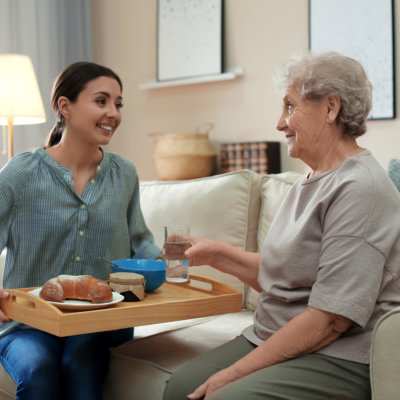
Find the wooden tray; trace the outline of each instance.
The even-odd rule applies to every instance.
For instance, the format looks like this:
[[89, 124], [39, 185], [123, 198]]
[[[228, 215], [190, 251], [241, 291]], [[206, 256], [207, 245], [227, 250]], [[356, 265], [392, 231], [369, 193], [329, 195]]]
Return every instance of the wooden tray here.
[[52, 304], [28, 292], [33, 288], [16, 289], [8, 290], [10, 294], [9, 298], [0, 300], [2, 308], [9, 318], [58, 336], [68, 336], [78, 334], [102, 331], [188, 319], [241, 311], [242, 297], [241, 293], [222, 283], [206, 278], [198, 276], [191, 276], [189, 282], [176, 284], [167, 282], [154, 292], [148, 293], [142, 301], [136, 302], [120, 302], [107, 308], [84, 311], [62, 311]]

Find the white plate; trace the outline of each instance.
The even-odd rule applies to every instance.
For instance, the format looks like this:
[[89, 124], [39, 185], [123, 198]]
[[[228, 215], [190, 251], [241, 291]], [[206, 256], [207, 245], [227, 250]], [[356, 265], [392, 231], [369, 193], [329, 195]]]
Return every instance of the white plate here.
[[[90, 310], [94, 309], [105, 308], [124, 300], [124, 296], [116, 292], [112, 292], [113, 297], [112, 301], [104, 303], [91, 303], [90, 301], [76, 300], [66, 300], [62, 303], [49, 301], [50, 303], [63, 310], [72, 310], [76, 311], [81, 310]], [[40, 298], [40, 292], [42, 288], [40, 287], [29, 291], [29, 293], [34, 295]]]

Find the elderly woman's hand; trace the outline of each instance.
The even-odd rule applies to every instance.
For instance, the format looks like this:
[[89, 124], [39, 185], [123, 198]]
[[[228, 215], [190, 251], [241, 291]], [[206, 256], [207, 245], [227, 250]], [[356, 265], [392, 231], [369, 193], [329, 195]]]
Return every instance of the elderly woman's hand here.
[[191, 266], [209, 265], [221, 271], [235, 276], [258, 291], [261, 290], [258, 283], [259, 264], [260, 258], [259, 254], [247, 252], [225, 243], [200, 237], [191, 237], [191, 246], [185, 253]]
[[208, 265], [212, 265], [212, 266], [216, 263], [219, 256], [219, 251], [220, 243], [216, 242], [216, 241], [200, 237], [191, 237], [191, 247], [187, 250], [186, 250], [185, 254], [188, 259], [191, 266]]
[[190, 400], [195, 400], [204, 398], [205, 399], [214, 392], [218, 389], [235, 380], [236, 379], [232, 374], [229, 368], [220, 371], [213, 375], [205, 382], [201, 385], [192, 393], [187, 396]]

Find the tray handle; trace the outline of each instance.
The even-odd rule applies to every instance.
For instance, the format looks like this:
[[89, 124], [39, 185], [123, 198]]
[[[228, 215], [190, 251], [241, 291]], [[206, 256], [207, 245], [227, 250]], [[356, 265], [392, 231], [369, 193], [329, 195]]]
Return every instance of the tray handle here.
[[225, 284], [215, 280], [201, 276], [197, 275], [190, 275], [190, 280], [185, 284], [193, 289], [205, 291], [211, 294], [221, 294], [238, 293], [238, 291]]
[[24, 316], [31, 316], [29, 319], [33, 316], [41, 318], [47, 315], [53, 315], [55, 314], [62, 315], [62, 312], [57, 307], [35, 295], [29, 293], [24, 290], [13, 289], [11, 290], [7, 290], [9, 293], [9, 297], [5, 299], [0, 300], [1, 307], [8, 317], [19, 321], [25, 323], [25, 319]]

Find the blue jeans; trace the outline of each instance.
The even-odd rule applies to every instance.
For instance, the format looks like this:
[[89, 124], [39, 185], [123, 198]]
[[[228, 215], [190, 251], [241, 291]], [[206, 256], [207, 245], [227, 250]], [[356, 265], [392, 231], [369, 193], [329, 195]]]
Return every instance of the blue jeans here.
[[18, 330], [10, 333], [0, 340], [0, 362], [11, 377], [17, 383], [16, 399], [43, 400], [55, 400], [59, 399], [70, 400], [102, 400], [102, 386], [107, 373], [109, 361], [109, 348], [117, 346], [133, 338], [133, 328], [119, 330], [79, 335], [62, 338], [34, 329], [28, 329]]

